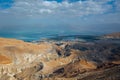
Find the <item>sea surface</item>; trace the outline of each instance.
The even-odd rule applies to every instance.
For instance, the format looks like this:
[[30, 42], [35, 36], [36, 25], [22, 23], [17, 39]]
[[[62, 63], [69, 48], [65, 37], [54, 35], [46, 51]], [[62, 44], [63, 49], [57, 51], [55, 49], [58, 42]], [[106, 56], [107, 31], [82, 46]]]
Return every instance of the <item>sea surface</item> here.
[[29, 42], [35, 41], [46, 40], [54, 40], [58, 41], [65, 40], [75, 40], [86, 41], [90, 41], [100, 39], [97, 37], [103, 35], [106, 33], [94, 32], [87, 31], [85, 32], [80, 32], [82, 31], [78, 32], [72, 31], [67, 30], [69, 31], [59, 30], [53, 30], [55, 31], [49, 30], [35, 30], [31, 31], [33, 30], [28, 31], [29, 29], [27, 30], [23, 30], [19, 31], [18, 29], [17, 31], [15, 30], [10, 31], [12, 30], [3, 31], [5, 30], [0, 30], [0, 37], [7, 38], [13, 38], [23, 40]]
[[32, 32], [0, 32], [0, 37], [9, 38], [13, 38], [23, 40], [29, 42], [33, 41], [46, 40], [58, 40], [56, 41], [63, 40], [75, 40], [80, 39], [78, 40], [82, 39], [81, 40], [87, 39], [86, 40], [96, 39], [97, 36], [101, 34], [92, 33], [78, 32], [50, 32], [52, 31], [48, 32], [50, 31], [44, 32], [34, 31]]

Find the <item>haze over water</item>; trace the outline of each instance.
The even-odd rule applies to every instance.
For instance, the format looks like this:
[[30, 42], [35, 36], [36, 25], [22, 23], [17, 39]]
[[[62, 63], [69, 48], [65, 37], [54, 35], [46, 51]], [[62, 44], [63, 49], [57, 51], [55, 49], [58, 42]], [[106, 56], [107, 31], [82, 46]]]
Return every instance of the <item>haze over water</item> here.
[[66, 0], [68, 1], [64, 0], [0, 0], [0, 37], [12, 38], [21, 39], [27, 41], [40, 40], [40, 39], [56, 37], [57, 36], [61, 36], [80, 35], [102, 35], [108, 33], [116, 32], [120, 32], [120, 8], [119, 3], [120, 5], [120, 0]]

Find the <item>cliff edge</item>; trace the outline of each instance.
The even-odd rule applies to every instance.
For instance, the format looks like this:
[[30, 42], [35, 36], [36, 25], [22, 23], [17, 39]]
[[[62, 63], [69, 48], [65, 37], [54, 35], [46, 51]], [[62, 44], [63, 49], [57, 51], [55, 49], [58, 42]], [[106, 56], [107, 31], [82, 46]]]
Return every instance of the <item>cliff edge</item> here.
[[0, 38], [0, 80], [119, 80], [120, 78], [120, 74], [119, 76], [120, 70], [120, 43], [116, 43], [116, 41], [114, 40], [109, 42], [109, 40], [108, 39], [107, 43], [99, 41], [95, 42], [81, 42], [73, 41], [49, 42], [45, 42], [33, 43], [25, 42], [21, 40], [12, 39]]

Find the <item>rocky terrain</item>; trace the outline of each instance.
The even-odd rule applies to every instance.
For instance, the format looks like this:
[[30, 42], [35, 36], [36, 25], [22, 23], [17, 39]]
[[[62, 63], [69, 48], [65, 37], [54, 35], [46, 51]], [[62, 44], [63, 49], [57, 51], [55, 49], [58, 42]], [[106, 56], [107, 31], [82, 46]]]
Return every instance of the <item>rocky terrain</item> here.
[[116, 32], [118, 33], [113, 33], [102, 36], [105, 38], [116, 39], [120, 39], [120, 32]]
[[[13, 39], [0, 38], [0, 80], [120, 80], [120, 41], [118, 37], [117, 36], [117, 40], [106, 40], [99, 40], [91, 42], [68, 41], [54, 42], [48, 42], [30, 43], [19, 40]], [[115, 35], [110, 35], [113, 36]]]

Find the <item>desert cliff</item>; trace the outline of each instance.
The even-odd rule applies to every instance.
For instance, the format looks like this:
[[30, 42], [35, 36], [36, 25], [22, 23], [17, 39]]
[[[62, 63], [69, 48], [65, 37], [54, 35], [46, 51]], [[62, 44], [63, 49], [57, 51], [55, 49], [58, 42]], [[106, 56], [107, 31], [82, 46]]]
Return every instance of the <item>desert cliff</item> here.
[[120, 43], [116, 42], [115, 40], [111, 41], [107, 41], [107, 43], [104, 41], [86, 42], [69, 41], [57, 42], [45, 42], [33, 43], [25, 42], [21, 40], [12, 39], [0, 38], [0, 80], [119, 80], [120, 78], [120, 74], [119, 76], [120, 70]]

